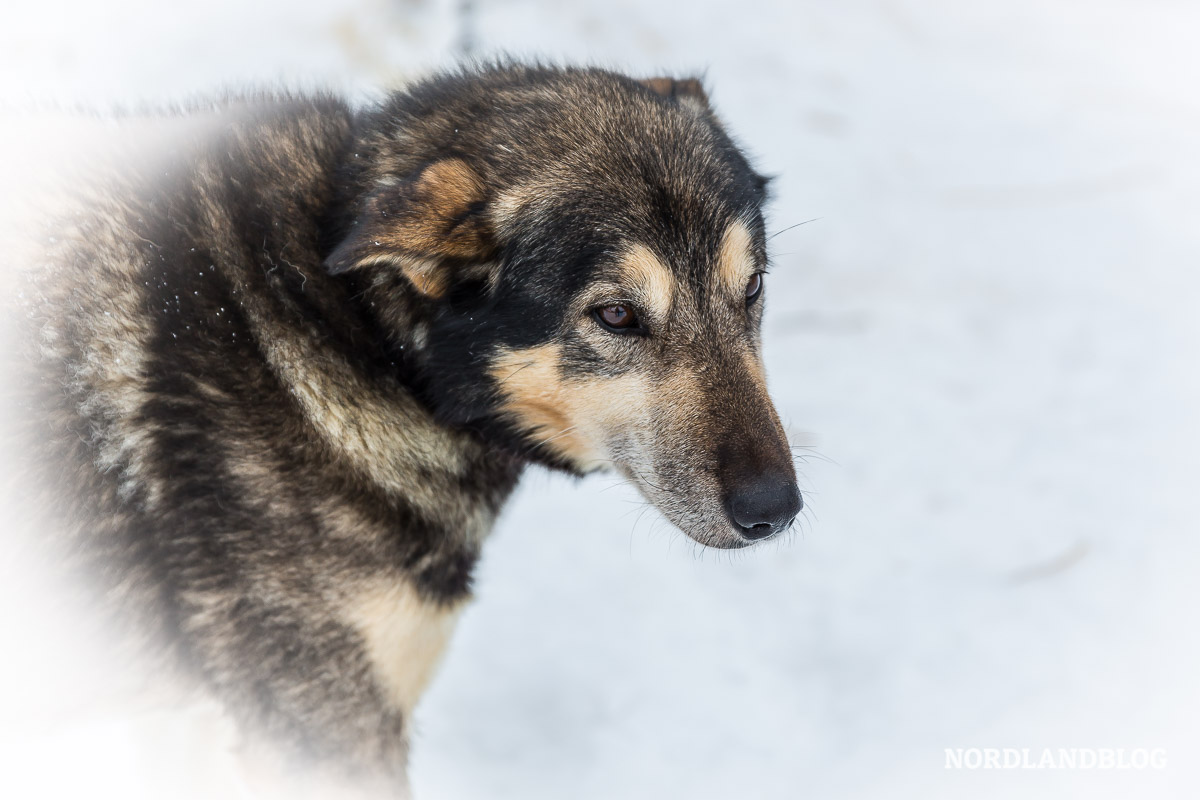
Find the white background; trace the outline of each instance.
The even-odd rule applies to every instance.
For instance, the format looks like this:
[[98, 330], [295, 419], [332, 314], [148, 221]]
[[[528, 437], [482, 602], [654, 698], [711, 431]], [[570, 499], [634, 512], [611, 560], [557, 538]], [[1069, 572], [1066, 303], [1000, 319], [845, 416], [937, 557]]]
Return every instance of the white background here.
[[[787, 798], [1200, 797], [1200, 639], [1196, 486], [1200, 483], [1200, 274], [1200, 6], [1186, 2], [917, 2], [910, 0], [654, 4], [629, 0], [477, 0], [473, 3], [365, 0], [182, 4], [124, 0], [114, 3], [46, 2], [0, 12], [0, 104], [9, 133], [48, 109], [170, 103], [217, 89], [258, 85], [331, 86], [360, 98], [450, 61], [466, 48], [612, 65], [639, 75], [704, 72], [714, 104], [763, 172], [776, 175], [770, 230], [820, 218], [775, 237], [765, 330], [770, 386], [795, 441], [816, 448], [802, 468], [809, 507], [800, 534], [743, 555], [704, 552], [649, 511], [629, 489], [604, 476], [579, 482], [530, 473], [487, 546], [477, 596], [418, 715], [412, 772], [418, 798]], [[6, 775], [36, 775], [41, 792], [132, 792], [147, 764], [174, 765], [173, 755], [136, 755], [127, 723], [93, 720], [49, 737], [5, 731]], [[1165, 747], [1169, 766], [1158, 772], [945, 771], [946, 747]], [[23, 204], [15, 177], [39, 166], [10, 145], [4, 155], [6, 214]]]

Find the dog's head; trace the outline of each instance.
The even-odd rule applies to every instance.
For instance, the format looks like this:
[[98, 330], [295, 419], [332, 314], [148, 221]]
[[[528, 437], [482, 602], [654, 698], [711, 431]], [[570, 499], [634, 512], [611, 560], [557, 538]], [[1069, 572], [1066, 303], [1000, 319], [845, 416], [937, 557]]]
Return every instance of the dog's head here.
[[418, 369], [429, 403], [445, 421], [469, 425], [529, 458], [580, 473], [611, 465], [630, 479], [673, 523], [702, 544], [733, 549], [770, 536], [789, 526], [801, 507], [788, 441], [767, 393], [760, 350], [766, 259], [762, 213], [765, 185], [717, 122], [697, 81], [664, 79], [637, 81], [603, 71], [506, 67], [432, 80], [396, 98], [370, 120], [358, 138], [349, 169], [359, 193], [345, 235], [326, 260], [331, 270], [356, 275], [396, 350]]

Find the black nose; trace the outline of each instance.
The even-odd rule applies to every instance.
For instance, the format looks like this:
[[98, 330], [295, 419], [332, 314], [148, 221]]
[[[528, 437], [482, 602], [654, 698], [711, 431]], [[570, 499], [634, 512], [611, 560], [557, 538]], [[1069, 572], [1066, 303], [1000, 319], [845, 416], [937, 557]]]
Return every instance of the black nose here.
[[730, 493], [726, 502], [727, 512], [743, 537], [748, 540], [759, 540], [764, 539], [786, 528], [801, 510], [803, 502], [795, 481], [766, 478], [762, 478], [739, 487]]

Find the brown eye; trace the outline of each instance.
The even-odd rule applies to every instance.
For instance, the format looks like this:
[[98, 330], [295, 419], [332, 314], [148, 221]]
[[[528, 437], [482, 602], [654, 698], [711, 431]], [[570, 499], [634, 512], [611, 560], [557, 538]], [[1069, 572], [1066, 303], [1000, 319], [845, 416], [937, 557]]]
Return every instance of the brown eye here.
[[594, 313], [597, 319], [608, 329], [619, 332], [627, 332], [640, 331], [641, 327], [636, 315], [631, 307], [623, 304], [614, 304], [597, 309]]
[[763, 279], [761, 273], [755, 273], [748, 282], [745, 292], [747, 306], [753, 304], [757, 299], [761, 293], [763, 286]]

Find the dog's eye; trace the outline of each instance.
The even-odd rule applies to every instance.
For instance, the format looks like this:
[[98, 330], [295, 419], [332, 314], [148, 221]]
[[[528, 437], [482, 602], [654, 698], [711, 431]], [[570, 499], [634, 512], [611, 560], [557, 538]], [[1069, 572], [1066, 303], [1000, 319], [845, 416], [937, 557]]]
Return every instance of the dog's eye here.
[[624, 333], [641, 332], [642, 328], [636, 314], [630, 306], [623, 304], [613, 304], [596, 309], [593, 313], [602, 326], [614, 332]]
[[763, 287], [763, 278], [762, 273], [755, 273], [748, 282], [745, 292], [747, 306], [752, 305], [758, 298], [761, 294]]

